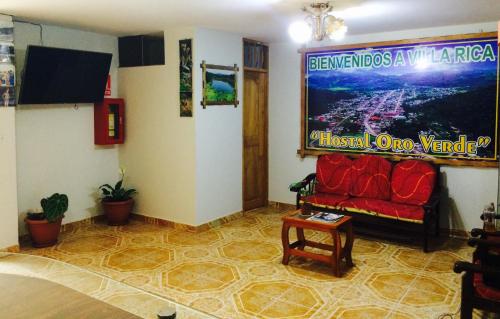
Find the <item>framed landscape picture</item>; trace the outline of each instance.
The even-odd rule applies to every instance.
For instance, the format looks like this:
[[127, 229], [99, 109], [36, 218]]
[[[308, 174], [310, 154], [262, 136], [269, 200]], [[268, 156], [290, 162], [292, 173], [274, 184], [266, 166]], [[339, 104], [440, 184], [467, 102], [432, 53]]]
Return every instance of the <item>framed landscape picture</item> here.
[[237, 97], [237, 74], [239, 69], [236, 64], [233, 66], [226, 66], [207, 64], [203, 61], [201, 65], [203, 81], [203, 99], [201, 103], [204, 108], [208, 105], [234, 105], [235, 107], [239, 104]]
[[498, 85], [499, 81], [497, 33], [483, 33], [385, 42], [358, 44], [306, 49], [302, 51], [302, 92], [301, 155], [319, 155], [329, 152], [346, 152], [354, 155], [362, 153], [379, 154], [391, 157], [422, 157], [439, 164], [478, 166], [496, 166], [498, 150]]

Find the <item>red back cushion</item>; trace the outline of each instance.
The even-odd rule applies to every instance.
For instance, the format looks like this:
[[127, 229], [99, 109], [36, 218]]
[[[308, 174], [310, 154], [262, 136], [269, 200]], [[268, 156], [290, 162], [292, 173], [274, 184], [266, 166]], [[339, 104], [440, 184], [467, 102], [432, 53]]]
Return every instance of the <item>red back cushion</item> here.
[[386, 200], [390, 199], [391, 195], [390, 184], [390, 177], [392, 165], [389, 161], [380, 156], [366, 155], [367, 156], [362, 156], [353, 161], [351, 177], [352, 181], [350, 192], [351, 195], [357, 197], [373, 198], [377, 199]]
[[422, 205], [426, 203], [434, 190], [436, 178], [436, 170], [432, 165], [424, 161], [418, 160], [409, 160], [398, 163], [394, 167], [391, 182], [392, 194], [391, 201], [400, 203], [416, 205]]
[[317, 183], [316, 188], [316, 192], [323, 193], [329, 193], [341, 195], [348, 195], [351, 185], [351, 167], [352, 161], [344, 155], [338, 154], [331, 154], [318, 157], [316, 168], [316, 179]]

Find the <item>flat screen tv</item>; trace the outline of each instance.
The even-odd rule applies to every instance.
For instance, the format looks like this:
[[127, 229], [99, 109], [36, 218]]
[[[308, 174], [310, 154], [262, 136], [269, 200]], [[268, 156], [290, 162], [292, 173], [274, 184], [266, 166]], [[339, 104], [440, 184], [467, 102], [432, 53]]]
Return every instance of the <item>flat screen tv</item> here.
[[27, 49], [24, 70], [22, 77], [21, 87], [18, 104], [49, 104], [72, 103], [93, 103], [103, 101], [104, 93], [111, 62], [112, 54], [37, 46], [30, 45]]

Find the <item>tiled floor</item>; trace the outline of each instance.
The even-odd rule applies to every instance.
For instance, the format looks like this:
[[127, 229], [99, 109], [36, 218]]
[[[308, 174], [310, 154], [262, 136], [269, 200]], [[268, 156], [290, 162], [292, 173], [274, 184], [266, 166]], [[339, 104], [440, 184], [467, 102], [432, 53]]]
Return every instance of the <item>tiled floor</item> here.
[[[63, 262], [43, 257], [9, 253], [0, 253], [0, 273], [26, 276], [48, 280], [70, 288], [107, 303], [143, 318], [151, 319], [155, 319], [159, 310], [168, 307], [176, 308], [177, 318], [184, 319], [209, 319], [213, 317], [207, 315], [186, 307], [174, 303], [161, 297], [140, 290], [130, 286], [105, 277], [68, 264]], [[2, 313], [9, 313], [9, 311], [8, 306], [2, 305]], [[12, 315], [4, 318], [20, 318], [14, 313], [10, 313]], [[29, 300], [24, 300], [25, 305], [29, 305]]]
[[[280, 236], [282, 211], [268, 208], [247, 213], [243, 217], [201, 233], [192, 233], [182, 230], [135, 222], [123, 227], [111, 227], [101, 224], [83, 226], [62, 234], [60, 242], [57, 246], [43, 249], [22, 248], [23, 253], [45, 256], [66, 262], [128, 284], [220, 318], [419, 318], [436, 318], [443, 313], [454, 313], [458, 310], [460, 297], [460, 277], [452, 272], [452, 264], [459, 259], [470, 260], [471, 250], [461, 241], [447, 241], [438, 251], [426, 254], [418, 247], [411, 247], [358, 238], [354, 242], [353, 256], [356, 266], [339, 278], [332, 276], [330, 269], [323, 264], [292, 257], [289, 267], [281, 264], [281, 243]], [[307, 231], [305, 236], [315, 240], [328, 241], [326, 234]]]

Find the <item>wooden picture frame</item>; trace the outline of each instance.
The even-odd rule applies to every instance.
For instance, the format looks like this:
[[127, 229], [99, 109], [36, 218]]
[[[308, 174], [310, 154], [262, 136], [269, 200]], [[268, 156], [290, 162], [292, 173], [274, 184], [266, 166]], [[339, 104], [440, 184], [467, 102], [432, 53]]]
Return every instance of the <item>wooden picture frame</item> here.
[[180, 117], [192, 117], [193, 115], [192, 86], [193, 76], [192, 44], [192, 39], [184, 39], [179, 41], [179, 87]]
[[[202, 94], [203, 98], [200, 104], [205, 108], [210, 105], [232, 105], [236, 108], [239, 103], [238, 98], [238, 85], [237, 81], [239, 68], [236, 63], [232, 66], [227, 66], [208, 64], [203, 60], [200, 66], [202, 69]], [[216, 80], [217, 82], [217, 86], [213, 85]]]
[[[479, 40], [497, 37], [497, 32], [488, 32], [484, 33], [480, 33], [412, 39], [369, 43], [354, 44], [325, 47], [302, 49], [298, 51], [301, 55], [301, 92], [300, 131], [300, 146], [296, 153], [301, 157], [310, 156], [317, 156], [327, 154], [334, 152], [341, 152], [354, 158], [361, 156], [362, 153], [373, 154], [377, 154], [377, 152], [366, 152], [362, 150], [350, 152], [346, 152], [339, 150], [332, 150], [308, 149], [306, 143], [307, 125], [306, 121], [308, 120], [307, 103], [308, 78], [307, 71], [308, 65], [307, 54], [331, 51], [335, 53], [339, 51], [352, 50], [358, 49], [373, 50], [389, 47], [401, 47], [414, 45], [418, 45], [433, 42], [442, 42], [459, 43], [463, 41]], [[423, 153], [417, 154], [388, 154], [380, 153], [379, 155], [396, 161], [415, 158], [431, 161], [437, 164], [456, 166], [498, 167], [498, 144], [499, 140], [498, 135], [498, 100], [497, 98], [496, 113], [496, 119], [495, 138], [492, 138], [494, 145], [495, 153], [493, 158], [466, 157], [446, 158]], [[498, 88], [498, 70], [497, 68], [497, 86]], [[500, 55], [497, 53], [497, 60]], [[500, 94], [497, 89], [497, 95]]]

